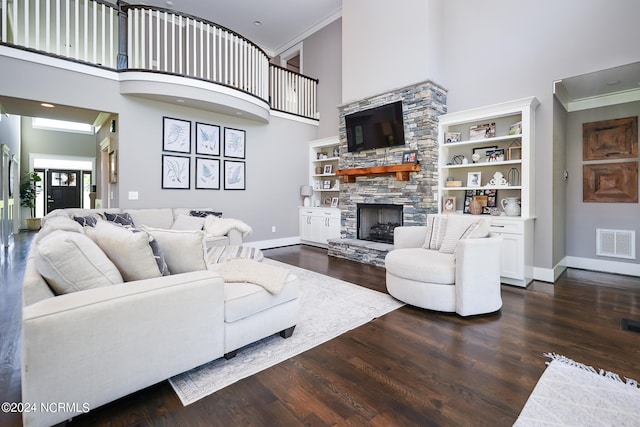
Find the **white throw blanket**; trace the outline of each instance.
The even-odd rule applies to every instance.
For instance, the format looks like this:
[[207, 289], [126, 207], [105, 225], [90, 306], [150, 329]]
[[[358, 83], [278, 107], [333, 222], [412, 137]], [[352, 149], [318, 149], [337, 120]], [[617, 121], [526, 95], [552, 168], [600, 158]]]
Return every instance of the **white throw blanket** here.
[[242, 259], [236, 258], [220, 264], [215, 264], [210, 266], [210, 270], [217, 272], [223, 278], [225, 283], [236, 282], [242, 282], [253, 283], [262, 287], [272, 294], [276, 294], [280, 292], [286, 280], [289, 273], [288, 269], [278, 267], [269, 265], [250, 259]]
[[242, 234], [244, 238], [251, 234], [252, 228], [247, 224], [240, 220], [232, 218], [220, 218], [214, 215], [210, 215], [205, 218], [204, 229], [206, 233], [216, 236], [225, 236], [230, 230], [235, 229], [239, 230]]

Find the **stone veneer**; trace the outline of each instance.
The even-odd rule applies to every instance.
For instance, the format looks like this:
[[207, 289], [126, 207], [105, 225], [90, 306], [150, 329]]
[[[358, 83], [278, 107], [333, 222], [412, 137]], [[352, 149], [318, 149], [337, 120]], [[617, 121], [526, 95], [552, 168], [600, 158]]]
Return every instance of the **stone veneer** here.
[[[438, 172], [437, 168], [438, 156], [438, 117], [446, 112], [446, 90], [431, 81], [427, 81], [339, 107], [339, 122], [340, 156], [338, 168], [343, 169], [401, 164], [403, 152], [416, 149], [421, 168], [420, 172], [411, 173], [409, 181], [397, 181], [395, 175], [364, 177], [358, 177], [355, 183], [340, 183], [339, 206], [341, 210], [341, 238], [329, 240], [329, 255], [380, 266], [384, 266], [384, 257], [392, 245], [357, 240], [357, 203], [379, 203], [403, 205], [403, 225], [422, 225], [426, 223], [426, 214], [438, 212], [438, 202], [433, 199], [437, 192]], [[402, 99], [405, 136], [405, 146], [395, 148], [372, 150], [356, 153], [348, 153], [344, 117], [348, 114], [394, 102]]]

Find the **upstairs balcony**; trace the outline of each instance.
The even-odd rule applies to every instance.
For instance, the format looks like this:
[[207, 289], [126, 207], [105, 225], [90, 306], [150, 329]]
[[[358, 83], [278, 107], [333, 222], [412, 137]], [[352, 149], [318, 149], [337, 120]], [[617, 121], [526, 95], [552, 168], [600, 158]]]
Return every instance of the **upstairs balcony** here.
[[101, 0], [1, 0], [0, 41], [2, 45], [115, 71], [119, 73], [122, 94], [162, 98], [176, 96], [176, 90], [197, 100], [246, 109], [253, 116], [267, 121], [271, 111], [279, 111], [318, 121], [317, 100], [317, 80], [285, 69], [269, 62], [270, 58], [261, 48], [233, 31], [203, 19], [165, 9], [119, 2], [115, 5]]

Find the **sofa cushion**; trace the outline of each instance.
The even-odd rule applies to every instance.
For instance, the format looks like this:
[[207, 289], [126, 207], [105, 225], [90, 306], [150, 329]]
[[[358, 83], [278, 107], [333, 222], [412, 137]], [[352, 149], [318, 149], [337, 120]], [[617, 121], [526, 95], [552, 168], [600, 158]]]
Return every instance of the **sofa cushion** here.
[[123, 226], [130, 227], [136, 226], [132, 218], [128, 213], [113, 213], [105, 212], [104, 215], [106, 221]]
[[124, 211], [130, 215], [137, 227], [144, 225], [145, 226], [162, 229], [170, 229], [174, 221], [174, 216], [172, 208], [160, 208], [156, 209], [140, 209], [138, 210], [128, 209]]
[[205, 219], [201, 217], [197, 217], [188, 215], [181, 214], [176, 217], [171, 229], [176, 230], [188, 230], [193, 231], [202, 230], [204, 225]]
[[453, 254], [443, 253], [436, 250], [429, 250], [422, 248], [404, 248], [400, 249], [395, 249], [387, 254], [385, 258], [385, 267], [387, 272], [402, 278], [422, 282], [449, 285], [455, 284], [455, 258]]
[[289, 274], [280, 292], [274, 295], [270, 293], [260, 286], [252, 283], [224, 283], [225, 305], [225, 322], [229, 323], [237, 321], [273, 307], [298, 298], [299, 294], [299, 281], [295, 275]]
[[56, 294], [64, 294], [72, 292], [123, 283], [122, 275], [97, 244], [84, 234], [60, 230], [56, 230], [38, 241], [35, 264], [38, 271]]
[[168, 267], [171, 274], [176, 274], [193, 271], [206, 270], [205, 255], [203, 239], [204, 235], [203, 231], [190, 231], [161, 229], [145, 226], [140, 227], [150, 234], [156, 239], [165, 258]]
[[125, 282], [158, 277], [169, 274], [161, 251], [155, 254], [151, 243], [154, 238], [144, 231], [122, 227], [105, 221], [99, 221], [93, 230], [88, 230], [87, 234], [93, 239], [120, 271]]
[[432, 249], [439, 250], [443, 239], [447, 224], [447, 215], [442, 215], [428, 214], [427, 217], [427, 228], [425, 240], [423, 247], [425, 249]]
[[37, 234], [34, 241], [38, 241], [54, 231], [58, 230], [74, 232], [83, 233], [83, 227], [75, 221], [70, 218], [66, 216], [54, 216], [49, 218], [45, 225], [41, 229]]

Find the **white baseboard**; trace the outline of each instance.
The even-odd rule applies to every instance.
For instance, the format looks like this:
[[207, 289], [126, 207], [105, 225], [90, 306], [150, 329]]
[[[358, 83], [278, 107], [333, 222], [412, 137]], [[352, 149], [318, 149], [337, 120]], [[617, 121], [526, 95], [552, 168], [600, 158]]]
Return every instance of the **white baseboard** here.
[[258, 241], [244, 242], [243, 245], [244, 246], [252, 247], [260, 249], [266, 249], [285, 246], [295, 245], [301, 243], [299, 236], [290, 237], [277, 239], [275, 239]]
[[610, 273], [634, 276], [640, 276], [640, 264], [636, 263], [629, 263], [597, 259], [576, 257], [567, 256], [564, 260], [567, 267], [570, 268], [575, 268]]

